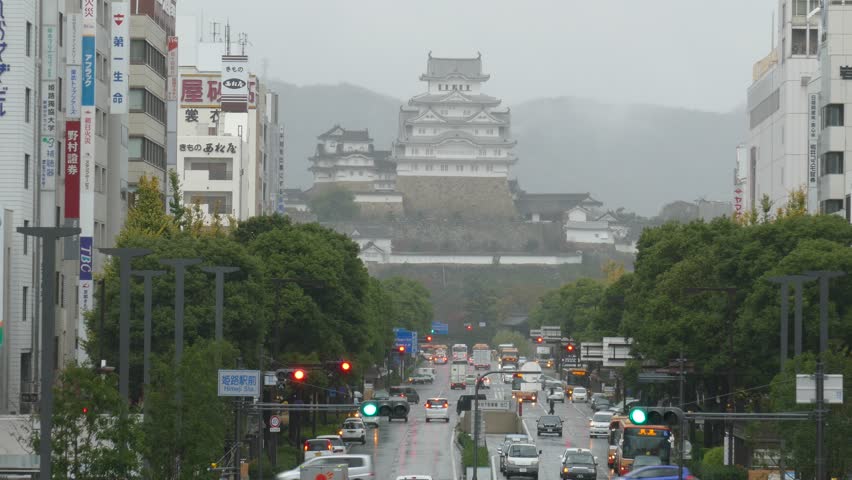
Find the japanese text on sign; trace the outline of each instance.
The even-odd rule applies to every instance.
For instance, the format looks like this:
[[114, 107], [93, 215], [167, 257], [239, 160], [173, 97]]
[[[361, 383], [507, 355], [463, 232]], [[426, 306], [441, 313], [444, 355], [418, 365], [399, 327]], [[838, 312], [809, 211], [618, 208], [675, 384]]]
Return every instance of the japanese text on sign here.
[[[221, 100], [222, 88], [222, 83], [218, 76], [190, 77], [182, 76], [180, 84], [180, 102], [182, 108], [199, 107], [207, 106], [211, 108], [217, 107]], [[248, 96], [249, 108], [256, 108], [257, 85], [257, 81], [252, 77], [248, 83]]]
[[4, 0], [0, 0], [0, 117], [5, 116], [6, 112], [5, 107], [6, 99], [6, 95], [8, 91], [8, 87], [3, 84], [3, 74], [11, 70], [12, 66], [6, 63], [3, 56], [5, 51], [9, 45], [6, 39], [6, 23], [4, 9]]
[[111, 113], [116, 114], [128, 113], [127, 99], [128, 95], [129, 51], [130, 46], [129, 29], [129, 2], [116, 2], [112, 4], [113, 12], [111, 34], [111, 54], [111, 65], [112, 69], [110, 78], [111, 88], [111, 98], [112, 102]]
[[256, 370], [218, 370], [218, 396], [244, 396], [255, 397], [260, 395], [260, 372]]
[[227, 145], [220, 143], [215, 144], [211, 143], [202, 144], [198, 143], [194, 144], [187, 144], [185, 143], [179, 144], [179, 151], [184, 152], [203, 152], [208, 154], [215, 153], [224, 153], [237, 154], [236, 147], [233, 143], [229, 142]]

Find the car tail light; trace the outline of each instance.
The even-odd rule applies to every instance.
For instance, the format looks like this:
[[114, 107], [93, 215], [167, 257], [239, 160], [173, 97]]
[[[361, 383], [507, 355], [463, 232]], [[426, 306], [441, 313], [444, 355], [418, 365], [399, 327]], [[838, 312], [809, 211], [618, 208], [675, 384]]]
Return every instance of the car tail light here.
[[427, 403], [426, 405], [425, 403], [425, 408], [429, 409], [430, 407], [431, 409], [431, 404]]
[[309, 446], [306, 442], [304, 445], [304, 451], [309, 451]]
[[443, 408], [448, 408], [448, 403], [444, 403]]
[[327, 446], [328, 451], [329, 450], [333, 450], [333, 445], [329, 442]]

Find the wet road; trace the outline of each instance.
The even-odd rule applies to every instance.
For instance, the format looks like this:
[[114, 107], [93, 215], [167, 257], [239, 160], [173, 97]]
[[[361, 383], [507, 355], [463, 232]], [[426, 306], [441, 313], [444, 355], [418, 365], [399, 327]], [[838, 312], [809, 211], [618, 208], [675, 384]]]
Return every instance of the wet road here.
[[[453, 480], [461, 477], [460, 465], [453, 443], [453, 432], [458, 419], [455, 410], [458, 398], [463, 393], [473, 393], [470, 386], [467, 392], [449, 389], [449, 365], [437, 365], [437, 378], [432, 385], [416, 385], [421, 401], [417, 404], [412, 404], [408, 424], [399, 420], [389, 423], [382, 418], [380, 428], [370, 430], [366, 446], [354, 445], [351, 453], [371, 454], [374, 459], [376, 479], [393, 479], [402, 475], [430, 475], [435, 480]], [[560, 465], [559, 458], [566, 447], [590, 448], [599, 461], [598, 468], [598, 480], [605, 480], [610, 475], [606, 465], [607, 444], [605, 439], [589, 439], [588, 430], [591, 411], [586, 403], [556, 403], [556, 414], [564, 419], [564, 437], [549, 436], [535, 437], [536, 418], [546, 413], [547, 404], [524, 405], [524, 423], [542, 451], [540, 478], [558, 480]], [[426, 423], [423, 404], [429, 397], [444, 397], [449, 399], [451, 423], [437, 422]], [[492, 378], [492, 389], [484, 391], [489, 399], [511, 399], [511, 385], [501, 383], [495, 374]], [[494, 456], [502, 435], [488, 435], [486, 439], [491, 456]], [[497, 480], [503, 479], [496, 467], [496, 458], [492, 458]], [[474, 367], [468, 367], [470, 373]]]

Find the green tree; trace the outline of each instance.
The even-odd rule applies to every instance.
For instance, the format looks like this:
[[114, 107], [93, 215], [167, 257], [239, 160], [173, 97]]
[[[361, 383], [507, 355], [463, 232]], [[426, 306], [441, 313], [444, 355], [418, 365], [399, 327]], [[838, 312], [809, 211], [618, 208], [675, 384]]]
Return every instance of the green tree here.
[[172, 216], [173, 222], [177, 227], [181, 229], [185, 228], [188, 215], [187, 208], [184, 204], [179, 175], [175, 169], [170, 169], [168, 173], [168, 178], [171, 191], [171, 197], [169, 201], [169, 211]]
[[322, 221], [338, 221], [351, 220], [357, 218], [359, 214], [359, 208], [355, 201], [355, 197], [354, 193], [347, 189], [339, 187], [330, 188], [314, 196], [309, 201], [309, 205], [312, 211], [316, 214], [318, 219]]
[[605, 286], [603, 282], [593, 279], [585, 278], [565, 285], [542, 296], [540, 303], [532, 310], [529, 324], [535, 328], [545, 325], [557, 325], [561, 327], [563, 335], [570, 336], [579, 340], [592, 339], [600, 336], [595, 330], [597, 323], [596, 319], [600, 314], [599, 308], [604, 297]]
[[493, 325], [498, 319], [498, 294], [497, 289], [486, 284], [478, 278], [469, 278], [465, 283], [463, 295], [465, 303], [464, 305], [465, 321], [478, 325], [480, 322], [484, 322], [488, 325]]
[[123, 230], [119, 238], [120, 243], [122, 239], [140, 236], [156, 237], [170, 234], [169, 229], [173, 223], [166, 213], [159, 184], [159, 180], [155, 177], [147, 177], [143, 175], [139, 180], [136, 195], [135, 205], [129, 209]]
[[401, 277], [392, 277], [382, 281], [382, 286], [388, 298], [391, 308], [391, 317], [394, 321], [394, 327], [400, 327], [419, 332], [426, 332], [430, 330], [433, 314], [430, 292], [419, 282]]
[[[64, 480], [74, 478], [81, 480], [109, 478], [137, 478], [141, 467], [137, 454], [142, 438], [136, 415], [127, 415], [128, 409], [117, 390], [117, 374], [97, 374], [90, 368], [70, 366], [60, 373], [54, 391], [54, 403], [52, 441], [52, 478]], [[38, 451], [39, 439], [38, 431], [31, 431], [30, 442], [34, 451]], [[115, 447], [125, 441], [128, 448], [122, 449]]]
[[[158, 360], [152, 373], [152, 389], [147, 396], [145, 406], [147, 420], [143, 425], [145, 441], [141, 451], [147, 460], [152, 478], [192, 479], [205, 476], [209, 464], [219, 459], [224, 451], [224, 443], [231, 416], [231, 407], [225, 399], [218, 397], [217, 385], [218, 379], [217, 370], [225, 365], [233, 365], [237, 352], [226, 343], [200, 342], [184, 350], [181, 363], [176, 372], [172, 362]], [[178, 388], [183, 399], [178, 403]]]

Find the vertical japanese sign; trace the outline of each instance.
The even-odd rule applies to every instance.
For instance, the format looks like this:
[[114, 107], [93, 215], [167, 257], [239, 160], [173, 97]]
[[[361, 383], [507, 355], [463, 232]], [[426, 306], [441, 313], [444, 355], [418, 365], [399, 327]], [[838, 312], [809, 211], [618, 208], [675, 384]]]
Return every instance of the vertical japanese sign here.
[[5, 105], [7, 98], [8, 88], [3, 82], [3, 74], [12, 69], [12, 65], [5, 62], [10, 58], [8, 56], [4, 58], [4, 52], [11, 46], [10, 43], [14, 39], [6, 39], [6, 24], [4, 4], [4, 0], [0, 0], [0, 42], [2, 42], [2, 49], [0, 49], [0, 119], [6, 115]]
[[92, 279], [93, 265], [94, 197], [93, 175], [95, 164], [95, 131], [97, 118], [95, 114], [96, 56], [97, 4], [95, 0], [81, 0], [83, 25], [82, 38], [81, 121], [80, 125], [79, 190], [80, 243], [79, 306], [78, 326], [81, 338], [85, 341], [84, 313], [92, 309], [92, 299], [93, 283]]
[[127, 99], [128, 95], [129, 55], [129, 25], [130, 21], [129, 8], [129, 2], [113, 2], [112, 7], [111, 42], [111, 75], [110, 79], [111, 85], [111, 114], [124, 114], [128, 113]]
[[[40, 152], [41, 165], [40, 172], [40, 183], [41, 191], [45, 192], [54, 191], [56, 183], [56, 129], [57, 87], [56, 75], [57, 63], [57, 26], [45, 24], [42, 29], [43, 65], [41, 80], [41, 91]], [[42, 217], [42, 222], [50, 221]], [[47, 202], [51, 199], [43, 199]], [[53, 210], [52, 205], [49, 210]]]
[[80, 104], [81, 71], [82, 45], [82, 16], [79, 14], [69, 14], [68, 17], [65, 42], [66, 48], [66, 75], [65, 80], [66, 90], [65, 94], [66, 106], [66, 119], [79, 119], [81, 114]]
[[222, 55], [222, 76], [221, 109], [224, 112], [248, 112], [249, 91], [248, 57], [243, 55]]
[[178, 81], [178, 36], [169, 36], [167, 44], [167, 101], [177, 101]]
[[809, 213], [814, 214], [818, 213], [818, 168], [817, 164], [818, 158], [818, 93], [809, 93], [808, 114], [808, 194], [807, 201]]
[[65, 219], [79, 219], [80, 194], [79, 162], [80, 144], [80, 120], [66, 120], [65, 146]]

